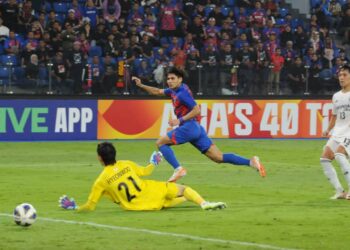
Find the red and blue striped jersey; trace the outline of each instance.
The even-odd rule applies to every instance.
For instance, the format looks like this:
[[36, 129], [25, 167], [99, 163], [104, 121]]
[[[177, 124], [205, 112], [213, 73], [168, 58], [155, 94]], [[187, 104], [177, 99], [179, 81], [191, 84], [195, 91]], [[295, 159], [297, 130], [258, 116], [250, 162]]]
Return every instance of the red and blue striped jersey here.
[[[197, 104], [193, 97], [192, 93], [190, 89], [187, 85], [183, 83], [180, 87], [174, 90], [175, 89], [168, 88], [164, 90], [164, 94], [167, 96], [171, 97], [174, 109], [174, 111], [178, 119], [184, 116], [192, 110]], [[195, 117], [197, 118], [193, 118], [198, 121], [200, 120], [200, 116]]]

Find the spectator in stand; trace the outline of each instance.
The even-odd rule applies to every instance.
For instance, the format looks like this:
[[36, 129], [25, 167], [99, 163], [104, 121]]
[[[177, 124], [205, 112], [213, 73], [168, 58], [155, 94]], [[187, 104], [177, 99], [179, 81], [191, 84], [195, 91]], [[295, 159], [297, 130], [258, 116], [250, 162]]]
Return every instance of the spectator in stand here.
[[128, 0], [119, 0], [119, 1], [121, 8], [121, 17], [125, 19], [127, 18], [132, 7], [132, 1]]
[[105, 93], [103, 80], [104, 78], [104, 71], [103, 66], [100, 60], [100, 57], [96, 56], [93, 56], [91, 63], [89, 63], [86, 70], [85, 69], [87, 79], [91, 79], [91, 85], [90, 87], [88, 82], [88, 93], [91, 91], [93, 94]]
[[232, 48], [231, 44], [227, 43], [227, 44], [223, 45], [223, 49], [219, 52], [220, 58], [220, 65], [219, 69], [220, 81], [220, 87], [218, 93], [219, 94], [227, 93], [229, 92], [227, 90], [231, 91], [231, 80], [232, 76], [231, 71], [236, 61], [236, 56], [234, 51]]
[[0, 44], [2, 44], [3, 45], [5, 41], [9, 36], [9, 32], [10, 32], [9, 28], [3, 25], [3, 20], [0, 16]]
[[191, 21], [193, 17], [193, 13], [195, 12], [195, 2], [192, 0], [183, 0], [182, 2], [183, 6], [181, 14], [181, 16], [189, 21]]
[[126, 37], [127, 38], [123, 38], [122, 43], [122, 44], [119, 49], [119, 53], [117, 54], [122, 57], [126, 64], [131, 64], [131, 63], [135, 58], [134, 52], [130, 45], [130, 39]]
[[39, 64], [38, 57], [36, 54], [32, 54], [30, 57], [30, 61], [29, 62], [26, 66], [25, 71], [25, 75], [24, 86], [22, 87], [33, 87], [37, 85], [39, 69]]
[[4, 19], [4, 25], [10, 29], [16, 32], [18, 32], [20, 31], [18, 25], [19, 8], [16, 0], [10, 0], [4, 3], [3, 4], [1, 10], [3, 21]]
[[322, 40], [320, 39], [320, 35], [318, 31], [313, 31], [310, 39], [307, 46], [313, 48], [315, 53], [319, 55], [321, 55], [323, 50], [324, 45], [323, 44]]
[[265, 42], [264, 46], [269, 55], [269, 57], [272, 57], [273, 53], [274, 55], [278, 47], [280, 47], [278, 41], [276, 37], [277, 36], [275, 32], [271, 32], [268, 38], [269, 38], [268, 41]]
[[344, 36], [343, 40], [343, 44], [349, 44], [350, 42], [350, 8], [348, 8], [345, 13], [343, 17], [342, 18], [340, 26], [340, 34]]
[[103, 48], [103, 54], [106, 55], [108, 54], [109, 55], [112, 57], [118, 57], [119, 55], [118, 46], [114, 36], [111, 32], [110, 34], [108, 34], [107, 40], [104, 45]]
[[256, 1], [255, 4], [255, 8], [252, 13], [250, 17], [250, 20], [252, 25], [256, 25], [256, 26], [260, 31], [265, 26], [267, 18], [265, 10], [262, 7], [262, 5], [260, 1]]
[[193, 93], [197, 93], [199, 91], [198, 86], [198, 65], [200, 65], [201, 61], [200, 57], [199, 52], [195, 47], [190, 47], [186, 62], [186, 66], [185, 67], [188, 74], [188, 77], [185, 81], [192, 91]]
[[256, 63], [255, 70], [255, 74], [254, 81], [255, 83], [253, 87], [253, 93], [267, 94], [267, 83], [269, 71], [268, 65], [269, 67], [269, 58], [268, 54], [264, 48], [263, 43], [262, 41], [258, 41], [255, 52]]
[[247, 43], [249, 48], [249, 44], [247, 36], [245, 33], [242, 33], [239, 38], [239, 40], [238, 38], [235, 42], [235, 46], [234, 44], [235, 50], [236, 52], [240, 50], [244, 47], [245, 43], [246, 45]]
[[102, 83], [102, 88], [104, 92], [104, 93], [109, 94], [114, 93], [116, 90], [116, 83], [118, 79], [117, 74], [117, 66], [115, 60], [113, 60], [113, 58], [110, 54], [106, 54], [106, 55], [103, 62], [103, 67], [105, 72], [104, 77]]
[[236, 20], [238, 31], [237, 33], [241, 34], [243, 33], [247, 33], [250, 21], [250, 19], [245, 8], [240, 6], [238, 14], [236, 16]]
[[16, 35], [14, 31], [10, 31], [9, 33], [9, 37], [5, 40], [4, 44], [4, 48], [7, 54], [11, 55], [15, 55], [18, 56], [20, 52], [22, 46], [21, 42], [17, 37], [16, 39]]
[[65, 30], [61, 33], [62, 47], [64, 51], [67, 51], [72, 50], [73, 46], [73, 42], [77, 39], [76, 34], [71, 24], [70, 23], [66, 23]]
[[236, 3], [238, 7], [250, 8], [253, 7], [253, 1], [247, 0], [237, 0]]
[[262, 32], [265, 39], [269, 39], [271, 34], [275, 34], [276, 35], [275, 39], [276, 38], [280, 36], [280, 29], [276, 27], [274, 21], [272, 19], [268, 19], [266, 25], [266, 27], [264, 27]]
[[289, 67], [292, 63], [294, 59], [298, 54], [293, 48], [293, 42], [291, 41], [287, 41], [286, 46], [283, 50], [282, 48], [282, 56], [284, 57], [285, 61], [285, 67]]
[[72, 0], [72, 2], [70, 6], [70, 9], [74, 10], [75, 19], [78, 20], [82, 20], [84, 11], [83, 12], [83, 8], [79, 5], [79, 1], [77, 0]]
[[322, 84], [320, 80], [320, 73], [322, 70], [322, 63], [319, 57], [316, 53], [314, 53], [311, 58], [311, 60], [309, 64], [309, 88], [311, 94], [316, 94], [323, 88]]
[[195, 16], [192, 24], [189, 28], [189, 34], [190, 32], [193, 36], [193, 39], [194, 43], [199, 47], [196, 47], [200, 50], [203, 46], [203, 42], [205, 38], [205, 31], [203, 23], [202, 25], [201, 17], [199, 16]]
[[142, 21], [143, 17], [143, 16], [140, 10], [141, 10], [140, 6], [138, 2], [134, 2], [132, 6], [132, 9], [129, 10], [129, 13], [127, 19], [127, 23], [129, 24], [133, 22], [133, 21], [137, 19], [141, 19]]
[[262, 6], [266, 9], [265, 10], [270, 12], [272, 16], [276, 16], [275, 17], [278, 15], [278, 11], [279, 7], [277, 1], [273, 0], [266, 0], [264, 5]]
[[160, 18], [161, 36], [164, 37], [171, 37], [176, 35], [176, 17], [179, 13], [179, 9], [177, 5], [172, 3], [171, 0], [164, 0], [164, 4], [162, 4], [160, 11]]
[[216, 21], [216, 25], [220, 27], [220, 25], [221, 27], [223, 22], [225, 18], [225, 17], [221, 11], [221, 7], [220, 5], [216, 5], [213, 10], [209, 13], [208, 18], [208, 19], [212, 18]]
[[84, 10], [83, 16], [89, 18], [91, 27], [94, 28], [96, 27], [98, 23], [97, 22], [98, 11], [94, 4], [93, 0], [87, 0], [86, 3]]
[[281, 54], [281, 50], [280, 48], [276, 48], [275, 52], [271, 54], [271, 69], [269, 74], [268, 85], [268, 94], [272, 95], [276, 94], [280, 94], [280, 75], [285, 62], [285, 60]]
[[303, 54], [305, 49], [306, 49], [308, 39], [307, 35], [304, 31], [303, 27], [299, 25], [299, 27], [298, 25], [296, 31], [294, 34], [294, 45], [296, 49], [299, 54]]
[[68, 69], [69, 68], [67, 62], [64, 60], [62, 52], [57, 52], [56, 55], [53, 60], [53, 69], [51, 73], [54, 87], [57, 93], [62, 94], [72, 93], [72, 80], [68, 79], [69, 74]]
[[238, 92], [241, 94], [248, 94], [252, 88], [254, 76], [254, 72], [256, 59], [255, 54], [251, 51], [248, 42], [244, 43], [242, 48], [238, 51], [237, 56], [237, 63], [239, 63], [238, 76], [239, 81], [238, 86]]
[[87, 56], [86, 52], [83, 52], [81, 48], [81, 42], [77, 41], [75, 41], [73, 45], [73, 50], [71, 51], [67, 51], [65, 56], [69, 70], [71, 78], [73, 81], [73, 92], [74, 94], [78, 94], [82, 92], [82, 83], [83, 75], [82, 77], [84, 66], [85, 68], [85, 64], [87, 57]]
[[64, 25], [62, 26], [66, 27], [67, 24], [69, 24], [74, 28], [72, 29], [77, 30], [81, 27], [82, 23], [79, 19], [76, 18], [75, 14], [75, 10], [73, 9], [69, 9], [68, 12], [68, 14], [64, 22]]
[[290, 90], [291, 88], [292, 94], [301, 94], [305, 92], [306, 74], [306, 70], [303, 64], [302, 65], [302, 60], [299, 56], [295, 58], [293, 63], [289, 65], [286, 69], [287, 79]]
[[149, 64], [148, 60], [145, 59], [140, 62], [140, 66], [138, 67], [136, 71], [136, 75], [142, 80], [152, 83], [153, 83], [153, 71], [150, 65]]
[[184, 19], [180, 21], [176, 29], [176, 35], [181, 38], [184, 38], [188, 32], [189, 27], [188, 24], [188, 20], [186, 19]]
[[340, 3], [335, 0], [330, 0], [327, 5], [327, 12], [329, 13], [328, 18], [328, 22], [332, 33], [337, 33], [337, 29], [341, 26], [339, 26], [341, 22], [342, 8]]
[[46, 43], [44, 40], [40, 40], [39, 43], [38, 47], [36, 51], [37, 56], [40, 64], [44, 66], [46, 66], [50, 59], [51, 59], [51, 56], [53, 53], [52, 49], [49, 45], [48, 47]]
[[34, 35], [32, 31], [31, 31], [27, 33], [27, 38], [23, 44], [24, 50], [23, 50], [21, 55], [22, 59], [22, 66], [26, 65], [30, 60], [30, 56], [35, 53], [36, 50], [38, 46], [38, 42], [35, 38], [34, 40]]
[[18, 26], [20, 31], [24, 32], [28, 32], [31, 28], [31, 23], [36, 19], [34, 15], [34, 11], [32, 7], [32, 3], [30, 0], [23, 2], [23, 6], [18, 16]]
[[140, 46], [142, 50], [142, 55], [147, 58], [151, 57], [153, 52], [154, 45], [152, 41], [149, 36], [145, 33], [144, 33], [142, 37], [142, 39], [140, 43]]
[[104, 0], [102, 5], [103, 9], [103, 14], [105, 21], [106, 19], [107, 24], [113, 24], [117, 22], [121, 14], [121, 8], [120, 4], [118, 0]]
[[290, 25], [286, 25], [284, 28], [284, 32], [283, 30], [282, 32], [279, 37], [280, 37], [280, 44], [282, 48], [285, 48], [287, 46], [287, 42], [290, 41], [294, 42], [293, 41], [294, 39], [294, 35], [293, 33]]
[[201, 56], [201, 62], [203, 65], [204, 78], [203, 81], [203, 92], [210, 95], [215, 94], [219, 94], [218, 91], [218, 87], [220, 86], [217, 80], [218, 78], [218, 73], [219, 59], [220, 61], [219, 55], [214, 44], [215, 43], [209, 43]]

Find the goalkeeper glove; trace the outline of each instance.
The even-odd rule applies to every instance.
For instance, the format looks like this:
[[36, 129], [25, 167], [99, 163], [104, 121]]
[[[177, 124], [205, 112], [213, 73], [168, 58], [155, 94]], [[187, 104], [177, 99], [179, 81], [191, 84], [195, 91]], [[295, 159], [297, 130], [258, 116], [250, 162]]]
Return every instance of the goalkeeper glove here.
[[74, 210], [78, 208], [78, 205], [77, 207], [75, 200], [74, 202], [74, 198], [70, 198], [65, 195], [64, 195], [59, 198], [59, 206], [64, 209], [69, 210]]
[[159, 164], [162, 160], [162, 156], [163, 156], [161, 152], [154, 151], [151, 156], [150, 159], [150, 163], [156, 166], [160, 165]]

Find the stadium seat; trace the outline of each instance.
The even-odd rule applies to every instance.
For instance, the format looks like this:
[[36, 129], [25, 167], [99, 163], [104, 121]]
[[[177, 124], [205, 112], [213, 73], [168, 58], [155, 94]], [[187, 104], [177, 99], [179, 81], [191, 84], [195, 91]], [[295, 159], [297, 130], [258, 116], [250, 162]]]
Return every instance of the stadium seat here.
[[214, 8], [210, 6], [206, 6], [205, 9], [205, 16], [208, 17], [209, 13], [213, 11]]
[[221, 9], [222, 14], [223, 14], [226, 18], [229, 13], [230, 9], [230, 8], [223, 6]]
[[54, 11], [57, 13], [62, 14], [66, 14], [68, 10], [68, 4], [66, 3], [58, 2], [54, 2], [53, 5]]
[[235, 0], [227, 0], [227, 5], [231, 7], [235, 6]]
[[279, 14], [283, 19], [289, 12], [290, 11], [286, 8], [280, 8], [279, 10]]
[[17, 64], [17, 59], [15, 55], [2, 55], [0, 59], [1, 60], [1, 64], [4, 65], [8, 65], [6, 64], [12, 63], [12, 65], [16, 66]]
[[102, 55], [102, 49], [101, 47], [96, 45], [97, 46], [92, 46], [89, 51], [89, 53], [88, 51], [89, 57], [99, 56], [100, 58]]
[[9, 81], [9, 68], [4, 66], [0, 66], [0, 85], [7, 85]]
[[277, 20], [276, 18], [276, 22], [275, 25], [278, 26], [282, 26], [286, 24], [286, 22], [284, 18], [278, 18]]

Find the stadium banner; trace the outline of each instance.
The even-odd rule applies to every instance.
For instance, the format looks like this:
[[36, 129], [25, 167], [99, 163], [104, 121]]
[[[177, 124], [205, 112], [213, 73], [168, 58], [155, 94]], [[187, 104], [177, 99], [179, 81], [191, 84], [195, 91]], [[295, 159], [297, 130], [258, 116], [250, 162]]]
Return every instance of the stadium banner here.
[[[201, 123], [208, 133], [211, 138], [322, 138], [322, 132], [327, 128], [332, 110], [332, 105], [330, 100], [197, 100], [201, 110]], [[97, 139], [151, 139], [164, 135], [171, 129], [168, 125], [168, 120], [175, 117], [172, 105], [169, 100], [98, 100], [98, 124]]]
[[0, 100], [0, 141], [19, 141], [52, 140], [95, 140], [97, 136], [97, 100], [68, 100], [64, 99], [60, 100], [10, 100], [6, 100]]

